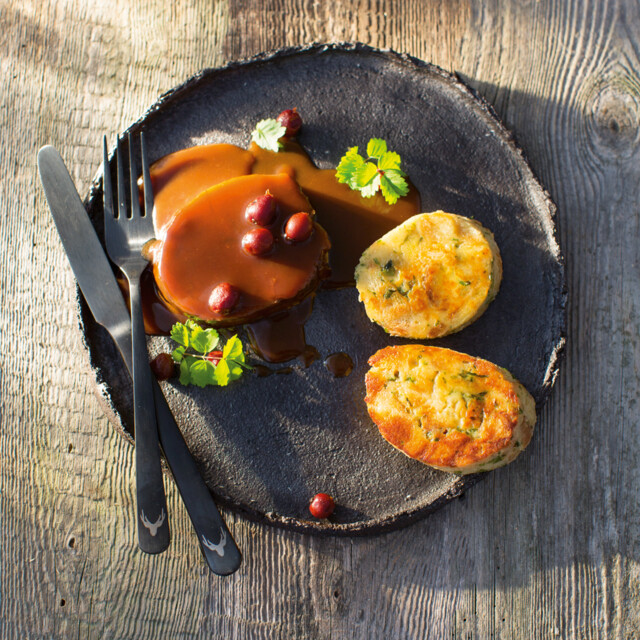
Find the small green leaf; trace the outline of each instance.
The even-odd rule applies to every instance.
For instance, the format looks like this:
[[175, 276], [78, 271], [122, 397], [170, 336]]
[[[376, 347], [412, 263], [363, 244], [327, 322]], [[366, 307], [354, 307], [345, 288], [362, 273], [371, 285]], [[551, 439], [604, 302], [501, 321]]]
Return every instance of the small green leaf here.
[[202, 388], [208, 385], [216, 385], [216, 379], [215, 372], [216, 368], [210, 361], [202, 359], [198, 359], [190, 366], [189, 370], [192, 383]]
[[401, 195], [405, 195], [409, 192], [409, 187], [403, 172], [393, 169], [388, 169], [384, 171], [384, 175], [387, 179], [393, 186]]
[[360, 191], [362, 196], [366, 198], [371, 197], [377, 192], [380, 186], [381, 177], [377, 172], [371, 183], [365, 186], [361, 187]]
[[396, 170], [388, 168], [380, 178], [381, 192], [388, 204], [395, 204], [400, 197], [407, 195], [409, 190], [408, 185], [404, 177]]
[[274, 119], [265, 119], [258, 122], [251, 136], [252, 141], [262, 148], [277, 153], [281, 145], [279, 139], [286, 133], [286, 128]]
[[349, 148], [336, 168], [336, 177], [338, 182], [351, 185], [354, 173], [361, 166], [365, 164], [365, 160], [358, 152], [358, 146]]
[[197, 328], [200, 330], [193, 330], [190, 341], [192, 348], [200, 353], [206, 354], [213, 350], [217, 345], [219, 341], [219, 336], [217, 331], [211, 328], [204, 330]]
[[358, 146], [353, 146], [348, 149], [343, 156], [342, 161], [364, 162], [364, 158], [360, 155]]
[[354, 182], [357, 188], [361, 189], [371, 184], [378, 174], [377, 166], [371, 162], [368, 162], [356, 169], [354, 176]]
[[242, 376], [243, 372], [243, 367], [236, 362], [231, 360], [227, 361], [229, 365], [230, 381], [233, 381], [238, 379]]
[[203, 329], [194, 320], [187, 320], [184, 324], [176, 323], [172, 329], [171, 335], [176, 342], [180, 341], [187, 344], [179, 344], [172, 352], [172, 358], [180, 367], [180, 382], [185, 385], [194, 384], [200, 387], [204, 387], [208, 385], [218, 385], [225, 386], [231, 381], [241, 377], [244, 369], [252, 369], [250, 365], [246, 364], [242, 342], [237, 335], [232, 336], [226, 343], [223, 349], [223, 354], [217, 366], [210, 360], [206, 356], [214, 350], [220, 340], [218, 332], [212, 328]]
[[387, 144], [385, 140], [376, 138], [371, 138], [368, 143], [367, 148], [367, 157], [374, 159], [379, 160], [381, 156], [387, 152]]
[[223, 359], [227, 359], [240, 360], [244, 361], [244, 355], [242, 343], [237, 335], [233, 335], [227, 342], [224, 347], [223, 352]]
[[223, 386], [227, 386], [231, 378], [229, 364], [226, 359], [221, 359], [218, 364], [215, 368], [215, 379], [218, 385]]
[[340, 161], [336, 170], [336, 178], [338, 182], [346, 184], [353, 190], [360, 191], [363, 197], [371, 197], [380, 190], [387, 203], [395, 204], [400, 197], [407, 195], [409, 188], [404, 173], [401, 168], [401, 158], [396, 152], [388, 151], [386, 140], [371, 137], [367, 145], [368, 162], [358, 154], [358, 146], [349, 148]]
[[171, 355], [175, 363], [181, 363], [183, 359], [185, 351], [186, 351], [186, 347], [182, 346], [179, 346], [171, 352]]
[[189, 365], [187, 360], [183, 359], [180, 363], [180, 373], [179, 382], [183, 385], [189, 385], [191, 381], [191, 378], [189, 369]]
[[198, 345], [205, 341], [203, 337], [204, 331], [200, 326], [196, 325], [196, 326], [190, 329], [189, 338], [189, 346], [194, 350], [198, 352], [203, 353], [203, 352]]
[[188, 329], [184, 324], [180, 323], [175, 323], [172, 328], [170, 334], [171, 339], [178, 343], [180, 345], [186, 348], [189, 346], [189, 333]]
[[389, 181], [382, 177], [380, 182], [381, 184], [382, 194], [388, 204], [392, 205], [396, 203], [399, 198], [398, 194], [395, 191], [390, 185]]
[[385, 171], [392, 169], [399, 171], [404, 175], [400, 168], [401, 164], [401, 159], [398, 153], [392, 152], [387, 152], [382, 155], [378, 161], [378, 167]]
[[213, 350], [218, 346], [220, 338], [219, 337], [219, 333], [214, 329], [210, 328], [205, 331], [207, 338], [207, 342], [206, 351], [207, 353]]

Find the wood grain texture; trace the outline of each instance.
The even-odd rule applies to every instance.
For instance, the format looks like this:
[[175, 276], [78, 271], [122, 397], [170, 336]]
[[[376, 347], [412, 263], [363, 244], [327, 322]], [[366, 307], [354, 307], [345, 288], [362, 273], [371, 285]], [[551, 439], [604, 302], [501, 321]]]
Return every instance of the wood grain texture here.
[[[337, 0], [331, 3], [296, 0], [88, 2], [84, 0], [0, 1], [0, 68], [4, 80], [0, 96], [0, 367], [0, 521], [3, 543], [0, 576], [0, 635], [4, 638], [355, 638], [575, 638], [630, 639], [640, 637], [640, 479], [638, 397], [640, 393], [640, 248], [639, 209], [640, 10], [633, 0], [432, 0]], [[61, 151], [82, 194], [99, 166], [99, 137], [121, 131], [163, 92], [199, 69], [285, 45], [345, 39], [403, 51], [455, 71], [491, 103], [509, 127], [557, 205], [560, 240], [566, 260], [569, 293], [568, 340], [564, 364], [527, 454], [474, 487], [465, 497], [406, 530], [367, 539], [317, 539], [263, 527], [228, 513], [228, 522], [246, 557], [240, 572], [223, 580], [208, 574], [175, 487], [167, 481], [174, 542], [167, 553], [153, 559], [140, 553], [134, 543], [132, 449], [110, 427], [92, 390], [94, 383], [73, 311], [74, 281], [44, 201], [35, 168], [37, 148], [49, 142]]]

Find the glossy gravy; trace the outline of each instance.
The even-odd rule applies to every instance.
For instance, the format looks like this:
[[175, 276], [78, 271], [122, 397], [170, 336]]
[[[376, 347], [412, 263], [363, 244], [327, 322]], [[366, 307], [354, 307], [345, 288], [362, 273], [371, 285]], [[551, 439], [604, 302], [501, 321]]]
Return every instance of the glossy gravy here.
[[[156, 283], [168, 305], [185, 314], [222, 326], [233, 326], [259, 320], [301, 299], [315, 288], [316, 280], [324, 274], [329, 241], [325, 231], [315, 223], [309, 238], [301, 242], [288, 241], [285, 234], [286, 223], [295, 212], [312, 212], [311, 206], [295, 181], [285, 174], [250, 174], [229, 179], [204, 191], [186, 205], [161, 232], [161, 239], [150, 251]], [[263, 255], [252, 255], [242, 248], [242, 236], [256, 228], [244, 215], [247, 205], [268, 191], [276, 198], [278, 205], [274, 220], [266, 227], [275, 239], [272, 248]], [[231, 311], [226, 312], [211, 310], [209, 302], [212, 287], [223, 282], [229, 282], [240, 291], [239, 299]]]
[[[248, 151], [229, 144], [206, 145], [178, 151], [156, 162], [150, 169], [155, 199], [155, 220], [158, 237], [162, 240], [168, 226], [176, 215], [212, 186], [246, 174], [285, 174], [295, 180], [302, 189], [316, 213], [316, 221], [327, 231], [331, 244], [329, 255], [330, 275], [321, 282], [321, 287], [334, 288], [354, 286], [354, 270], [363, 251], [378, 238], [408, 218], [420, 212], [420, 198], [416, 189], [411, 187], [409, 194], [391, 207], [380, 194], [366, 199], [346, 185], [338, 183], [333, 169], [318, 169], [296, 141], [287, 141], [277, 154], [252, 144]], [[317, 352], [304, 341], [304, 324], [311, 311], [311, 298], [305, 298], [299, 305], [246, 325], [252, 346], [267, 362], [281, 362], [299, 357], [306, 366], [318, 357]], [[153, 278], [144, 277], [143, 298], [146, 326], [148, 333], [167, 334], [175, 321], [184, 321], [184, 316], [165, 303]], [[332, 370], [337, 363], [327, 365], [334, 375], [347, 375], [348, 364], [342, 358], [339, 366]], [[192, 272], [185, 261], [185, 277]], [[195, 308], [188, 311], [201, 316]]]

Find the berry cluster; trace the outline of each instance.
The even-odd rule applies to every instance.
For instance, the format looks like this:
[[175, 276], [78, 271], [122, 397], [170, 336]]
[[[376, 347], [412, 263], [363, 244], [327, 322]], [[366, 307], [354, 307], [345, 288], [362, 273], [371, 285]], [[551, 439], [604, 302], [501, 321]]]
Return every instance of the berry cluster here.
[[[242, 248], [247, 254], [258, 257], [267, 255], [273, 248], [276, 242], [271, 227], [277, 217], [278, 205], [277, 199], [268, 191], [250, 202], [246, 207], [244, 213], [245, 221], [256, 226], [244, 234], [241, 241]], [[284, 227], [284, 239], [291, 243], [298, 243], [306, 241], [311, 235], [313, 230], [313, 221], [308, 212], [297, 212], [290, 216]], [[228, 313], [236, 306], [240, 298], [240, 291], [228, 282], [219, 283], [212, 291], [209, 300], [209, 308], [216, 313]], [[286, 128], [285, 137], [293, 137], [298, 133], [302, 125], [302, 120], [295, 108], [286, 110], [280, 113], [277, 119], [278, 123]]]

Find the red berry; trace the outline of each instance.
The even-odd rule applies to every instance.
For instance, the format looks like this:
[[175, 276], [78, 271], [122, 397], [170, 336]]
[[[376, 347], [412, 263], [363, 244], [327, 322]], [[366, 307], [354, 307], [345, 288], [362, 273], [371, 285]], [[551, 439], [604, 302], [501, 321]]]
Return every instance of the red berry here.
[[268, 190], [265, 194], [260, 196], [248, 204], [245, 210], [245, 218], [248, 222], [262, 226], [267, 226], [275, 219], [277, 200]]
[[277, 118], [277, 122], [286, 127], [285, 136], [290, 138], [295, 136], [301, 128], [302, 124], [302, 119], [295, 108], [282, 111]]
[[313, 516], [318, 519], [324, 519], [329, 517], [333, 513], [335, 506], [334, 499], [329, 495], [325, 493], [318, 493], [313, 498], [310, 504], [309, 509]]
[[242, 239], [242, 246], [245, 252], [255, 256], [263, 255], [271, 250], [274, 240], [272, 233], [267, 228], [259, 227], [251, 230], [244, 235]]
[[209, 300], [209, 307], [213, 312], [220, 313], [229, 312], [237, 303], [241, 294], [237, 289], [227, 282], [223, 282], [216, 286], [211, 292]]
[[285, 237], [292, 242], [303, 242], [309, 238], [313, 229], [313, 222], [309, 214], [305, 212], [299, 212], [292, 215], [288, 220], [285, 227]]
[[161, 353], [150, 362], [150, 366], [156, 378], [161, 381], [167, 380], [173, 376], [175, 372], [175, 367], [174, 362], [170, 354], [166, 353]]
[[223, 352], [219, 350], [215, 350], [213, 351], [212, 351], [206, 355], [206, 359], [210, 361], [216, 367], [220, 360], [222, 358]]

